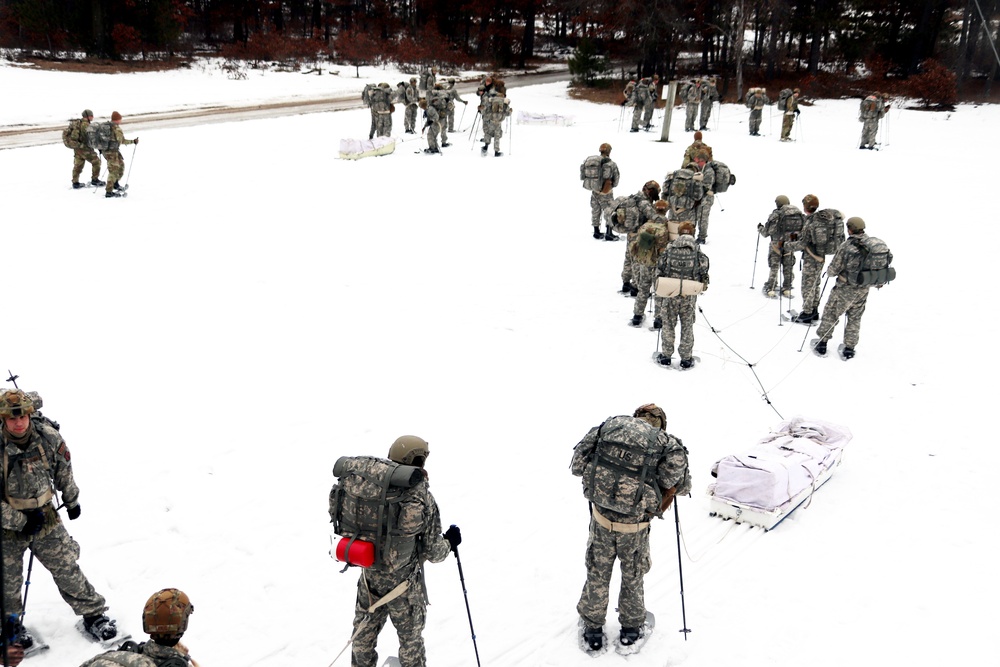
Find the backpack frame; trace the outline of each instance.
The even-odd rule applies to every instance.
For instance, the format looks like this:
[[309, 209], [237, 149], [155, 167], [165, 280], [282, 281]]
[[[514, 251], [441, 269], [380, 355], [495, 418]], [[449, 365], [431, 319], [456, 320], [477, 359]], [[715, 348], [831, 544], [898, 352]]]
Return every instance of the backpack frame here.
[[[642, 442], [634, 441], [622, 436], [631, 432], [617, 420], [633, 419], [629, 417], [613, 417], [599, 426], [594, 450], [584, 472], [585, 496], [599, 507], [630, 516], [636, 516], [657, 511], [663, 495], [655, 481], [656, 465], [666, 450], [659, 442], [659, 429], [650, 425]], [[599, 470], [611, 473], [598, 475]]]

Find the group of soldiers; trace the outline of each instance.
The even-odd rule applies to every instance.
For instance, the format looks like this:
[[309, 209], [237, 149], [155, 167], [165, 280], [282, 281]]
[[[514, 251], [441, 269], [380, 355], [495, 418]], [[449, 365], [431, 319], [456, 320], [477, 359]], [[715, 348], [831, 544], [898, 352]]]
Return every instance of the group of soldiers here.
[[[35, 648], [36, 640], [24, 625], [26, 596], [22, 598], [24, 553], [30, 550], [33, 558], [50, 572], [61, 596], [81, 619], [80, 628], [95, 641], [107, 645], [122, 640], [116, 622], [105, 613], [108, 609], [105, 598], [97, 592], [85, 576], [78, 563], [80, 548], [64, 526], [59, 510], [64, 508], [67, 519], [74, 521], [81, 517], [80, 490], [74, 479], [69, 449], [60, 432], [59, 424], [40, 413], [42, 401], [38, 394], [14, 388], [0, 391], [0, 445], [2, 449], [1, 499], [3, 578], [4, 639], [7, 664], [15, 665]], [[151, 596], [143, 611], [143, 627], [153, 642], [138, 645], [133, 642], [123, 643], [112, 659], [103, 654], [85, 663], [85, 667], [185, 667], [190, 664], [186, 650], [178, 644], [193, 608], [185, 594], [177, 589], [165, 589]]]
[[659, 76], [654, 74], [652, 77], [643, 77], [638, 82], [630, 80], [623, 91], [624, 100], [621, 104], [622, 108], [629, 106], [633, 106], [633, 114], [630, 132], [639, 132], [640, 126], [647, 131], [651, 128], [651, 122], [658, 94]]
[[[443, 82], [437, 82], [437, 67], [428, 67], [421, 72], [419, 83], [417, 77], [411, 77], [408, 82], [399, 81], [394, 92], [386, 82], [366, 85], [362, 93], [362, 101], [369, 107], [371, 118], [369, 138], [390, 136], [392, 132], [392, 116], [398, 103], [404, 106], [404, 133], [415, 135], [418, 109], [423, 111], [424, 124], [420, 133], [426, 136], [428, 146], [423, 151], [428, 154], [441, 154], [441, 148], [450, 146], [448, 134], [455, 131], [455, 117], [456, 103], [469, 104], [461, 96], [456, 87], [456, 78], [450, 77]], [[477, 121], [481, 118], [484, 132], [482, 154], [486, 154], [492, 141], [495, 156], [501, 156], [500, 139], [503, 135], [502, 123], [512, 112], [503, 80], [493, 76], [486, 76], [476, 91], [479, 99]]]
[[[97, 127], [91, 127], [95, 114], [89, 109], [85, 109], [80, 119], [71, 120], [63, 135], [63, 144], [72, 149], [74, 153], [72, 176], [72, 188], [77, 189], [87, 186], [79, 180], [86, 162], [91, 164], [91, 176], [90, 185], [95, 187], [106, 186], [106, 198], [120, 197], [127, 187], [119, 182], [124, 173], [124, 158], [119, 150], [119, 145], [138, 144], [140, 138], [126, 139], [120, 126], [122, 115], [114, 110], [104, 129], [108, 136], [107, 145], [103, 145], [98, 148], [94, 146]], [[100, 180], [101, 166], [100, 154], [107, 160], [108, 176], [107, 181]]]
[[699, 77], [682, 83], [678, 88], [678, 100], [685, 105], [685, 131], [695, 131], [696, 119], [698, 122], [698, 130], [706, 131], [713, 104], [721, 99], [720, 97], [714, 77]]

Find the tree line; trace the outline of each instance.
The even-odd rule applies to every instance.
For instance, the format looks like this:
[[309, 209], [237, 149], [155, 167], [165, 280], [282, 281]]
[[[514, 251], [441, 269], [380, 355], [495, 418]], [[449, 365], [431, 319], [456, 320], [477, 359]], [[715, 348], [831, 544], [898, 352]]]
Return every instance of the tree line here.
[[962, 81], [974, 77], [996, 79], [1000, 59], [995, 48], [1000, 32], [1000, 0], [71, 0], [69, 0], [0, 0], [0, 47], [33, 51], [55, 56], [76, 55], [117, 59], [156, 59], [207, 52], [256, 60], [275, 60], [331, 57], [359, 65], [390, 60], [405, 64], [524, 67], [543, 50], [584, 48], [641, 76], [657, 74], [666, 79], [693, 70], [736, 76], [747, 67], [769, 80], [791, 72], [815, 75], [826, 70], [848, 73], [861, 64], [901, 76], [915, 75], [929, 59], [942, 64]]

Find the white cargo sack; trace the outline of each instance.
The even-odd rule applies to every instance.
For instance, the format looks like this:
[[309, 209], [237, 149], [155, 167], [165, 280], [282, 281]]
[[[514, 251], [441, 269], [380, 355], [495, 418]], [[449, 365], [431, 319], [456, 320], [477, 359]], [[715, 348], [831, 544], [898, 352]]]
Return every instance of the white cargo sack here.
[[832, 476], [834, 469], [840, 464], [843, 447], [853, 438], [850, 430], [845, 427], [817, 420], [796, 417], [779, 425], [778, 429], [763, 438], [745, 453], [724, 457], [714, 465], [713, 474], [718, 479], [709, 489], [712, 513], [770, 529], [805, 501]]
[[516, 119], [517, 124], [534, 125], [571, 126], [575, 124], [575, 117], [555, 114], [547, 114], [532, 112], [528, 112], [519, 110]]
[[358, 159], [366, 157], [377, 156], [393, 153], [395, 148], [396, 139], [392, 137], [376, 137], [370, 140], [346, 139], [340, 139], [339, 156], [342, 159]]

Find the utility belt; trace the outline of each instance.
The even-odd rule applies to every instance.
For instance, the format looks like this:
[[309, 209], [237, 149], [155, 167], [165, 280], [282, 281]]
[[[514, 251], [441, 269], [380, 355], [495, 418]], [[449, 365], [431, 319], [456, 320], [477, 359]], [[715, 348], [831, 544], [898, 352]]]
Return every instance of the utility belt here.
[[598, 511], [597, 507], [592, 505], [591, 508], [592, 512], [592, 516], [597, 524], [612, 532], [623, 533], [637, 533], [647, 528], [650, 524], [649, 521], [636, 523], [622, 523], [614, 522], [605, 517]]
[[8, 495], [5, 496], [6, 501], [13, 509], [20, 510], [27, 510], [40, 508], [50, 504], [53, 497], [53, 492], [51, 488], [45, 491], [40, 497], [31, 499], [13, 498]]

